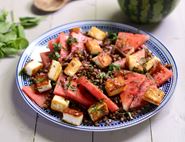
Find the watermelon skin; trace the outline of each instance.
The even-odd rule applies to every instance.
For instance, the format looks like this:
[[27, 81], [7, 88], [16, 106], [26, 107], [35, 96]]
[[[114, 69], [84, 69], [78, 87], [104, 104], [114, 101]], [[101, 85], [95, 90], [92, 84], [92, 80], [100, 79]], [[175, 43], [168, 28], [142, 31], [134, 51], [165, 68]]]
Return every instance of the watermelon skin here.
[[164, 18], [171, 13], [176, 6], [180, 0], [118, 0], [118, 2], [122, 10], [127, 17], [132, 21], [138, 23], [155, 23], [160, 21]]

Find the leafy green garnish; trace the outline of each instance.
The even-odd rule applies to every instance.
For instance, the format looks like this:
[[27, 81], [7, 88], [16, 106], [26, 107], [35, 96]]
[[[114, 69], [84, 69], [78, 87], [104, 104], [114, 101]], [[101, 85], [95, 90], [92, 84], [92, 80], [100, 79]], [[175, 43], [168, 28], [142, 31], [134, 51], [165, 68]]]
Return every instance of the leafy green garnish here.
[[117, 33], [110, 32], [108, 35], [108, 40], [109, 38], [111, 42], [114, 43], [116, 42], [118, 35]]
[[60, 43], [56, 44], [58, 43], [53, 43], [54, 50], [55, 52], [59, 52], [61, 50], [62, 46]]
[[38, 25], [41, 19], [42, 18], [34, 17], [20, 17], [19, 20], [20, 20], [20, 24], [25, 28], [31, 28]]
[[71, 81], [68, 81], [68, 83], [66, 85], [67, 90], [71, 84]]
[[108, 70], [111, 71], [116, 71], [120, 70], [120, 65], [115, 64], [111, 64], [111, 66], [110, 64]]
[[54, 52], [49, 53], [48, 57], [53, 60], [57, 60], [57, 62], [60, 57], [60, 54], [58, 52], [54, 51]]
[[3, 10], [1, 11], [0, 12], [0, 22], [2, 22], [6, 21], [6, 20], [8, 13], [7, 11]]
[[0, 24], [0, 33], [3, 34], [9, 32], [10, 29], [11, 31], [10, 27], [11, 29], [11, 23], [5, 21], [1, 21]]
[[41, 77], [43, 78], [39, 78], [35, 79], [36, 84], [37, 83], [40, 83], [46, 81], [48, 79], [45, 77]]
[[98, 74], [98, 78], [102, 79], [107, 77], [108, 75], [104, 72], [102, 72]]
[[75, 86], [71, 85], [67, 88], [72, 91], [73, 91], [73, 92], [77, 90], [77, 88]]
[[0, 12], [0, 58], [1, 58], [9, 56], [14, 55], [20, 52], [20, 50], [26, 48], [28, 45], [29, 44], [27, 39], [25, 37], [24, 29], [22, 25], [20, 23], [16, 23], [8, 21], [7, 20], [8, 12], [7, 12], [3, 10], [1, 11]]
[[131, 119], [135, 119], [131, 116], [133, 115], [129, 112], [126, 112], [126, 113], [129, 117]]
[[70, 37], [67, 39], [67, 45], [71, 46], [73, 43], [77, 43], [78, 42], [76, 38]]
[[26, 73], [25, 68], [22, 68], [19, 73], [19, 75], [22, 75]]
[[75, 91], [77, 90], [77, 87], [73, 85], [71, 81], [69, 80], [65, 87], [65, 88], [70, 90], [74, 92]]
[[145, 67], [144, 69], [141, 65], [140, 67], [135, 67], [134, 66], [133, 71], [141, 74], [145, 74], [146, 72]]

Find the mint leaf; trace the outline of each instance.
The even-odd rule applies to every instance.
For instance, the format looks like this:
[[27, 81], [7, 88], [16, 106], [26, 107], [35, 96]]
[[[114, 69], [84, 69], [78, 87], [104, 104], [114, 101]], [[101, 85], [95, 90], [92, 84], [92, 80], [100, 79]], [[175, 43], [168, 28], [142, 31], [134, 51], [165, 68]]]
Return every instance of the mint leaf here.
[[19, 20], [20, 20], [20, 24], [25, 28], [30, 28], [36, 26], [37, 26], [41, 19], [37, 17], [20, 17]]
[[0, 34], [0, 42], [6, 42], [14, 40], [16, 40], [17, 36], [17, 35], [14, 31], [10, 31], [12, 32], [9, 32], [5, 34]]
[[16, 49], [22, 49], [26, 48], [29, 44], [28, 40], [24, 38], [16, 38], [18, 39], [8, 42], [8, 44], [10, 47], [14, 47]]
[[19, 51], [18, 49], [12, 48], [0, 48], [0, 58], [4, 57], [5, 56], [9, 56], [17, 54]]
[[8, 32], [11, 26], [11, 23], [7, 22], [0, 22], [0, 33], [3, 33], [1, 34]]
[[0, 13], [0, 22], [5, 22], [8, 14], [8, 12], [4, 10], [1, 10]]
[[17, 24], [17, 36], [21, 38], [25, 38], [24, 26], [23, 28], [23, 26], [19, 24], [18, 26]]

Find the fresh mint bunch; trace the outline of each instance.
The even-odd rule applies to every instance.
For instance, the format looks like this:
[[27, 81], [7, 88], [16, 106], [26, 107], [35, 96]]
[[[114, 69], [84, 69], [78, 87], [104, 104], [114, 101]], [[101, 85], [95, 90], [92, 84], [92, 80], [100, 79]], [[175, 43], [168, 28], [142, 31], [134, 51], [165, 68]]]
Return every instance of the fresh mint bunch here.
[[36, 26], [40, 20], [36, 17], [23, 17], [19, 18], [19, 22], [9, 21], [8, 22], [7, 18], [9, 14], [7, 11], [3, 10], [1, 10], [0, 13], [0, 58], [6, 57], [10, 56], [15, 55], [25, 48], [29, 45], [29, 43], [25, 36], [24, 29]]

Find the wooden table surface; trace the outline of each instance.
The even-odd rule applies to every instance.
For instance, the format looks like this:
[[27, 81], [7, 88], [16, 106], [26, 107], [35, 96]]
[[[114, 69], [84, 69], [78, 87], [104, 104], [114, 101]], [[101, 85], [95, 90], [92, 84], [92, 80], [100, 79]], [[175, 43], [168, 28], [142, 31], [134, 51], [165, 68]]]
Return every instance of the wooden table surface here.
[[[17, 89], [15, 81], [15, 73], [16, 67], [19, 57], [0, 59], [0, 135], [0, 141], [13, 142], [48, 142], [52, 141], [57, 142], [129, 142], [185, 142], [185, 96], [184, 92], [185, 88], [185, 54], [184, 56], [185, 48], [185, 1], [182, 0], [176, 9], [165, 19], [161, 23], [153, 25], [135, 25], [129, 22], [122, 16], [117, 0], [80, 0], [78, 1], [74, 1], [70, 3], [62, 9], [54, 13], [45, 15], [47, 17], [36, 27], [26, 31], [26, 35], [30, 42], [46, 31], [54, 27], [71, 22], [82, 20], [109, 20], [129, 24], [144, 30], [150, 32], [163, 42], [163, 43], [169, 50], [172, 54], [177, 64], [179, 76], [177, 86], [173, 96], [164, 108], [156, 115], [150, 119], [136, 126], [129, 128], [115, 131], [98, 133], [94, 132], [86, 132], [69, 129], [54, 124], [43, 118], [36, 113], [24, 102]], [[38, 13], [32, 6], [32, 0], [0, 0], [0, 9], [13, 10], [16, 16], [26, 16], [43, 15], [43, 13]]]

